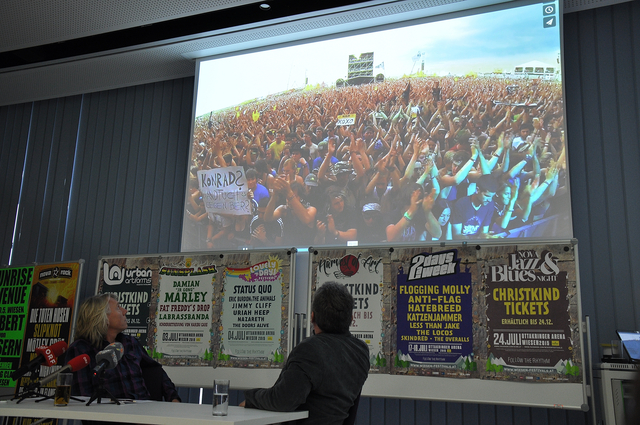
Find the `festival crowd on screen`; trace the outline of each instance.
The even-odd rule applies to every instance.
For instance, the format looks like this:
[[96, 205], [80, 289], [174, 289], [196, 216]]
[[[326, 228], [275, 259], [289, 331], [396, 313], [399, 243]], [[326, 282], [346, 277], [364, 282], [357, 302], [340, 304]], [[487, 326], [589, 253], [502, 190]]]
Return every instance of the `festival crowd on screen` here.
[[[542, 232], [552, 232], [554, 218], [569, 216], [561, 82], [556, 81], [445, 77], [404, 79], [364, 85], [289, 91], [197, 118], [195, 127], [186, 214], [186, 249], [229, 249], [247, 247], [345, 245], [349, 240], [364, 244], [517, 237], [539, 225]], [[230, 166], [243, 166], [252, 201], [252, 215], [207, 214], [198, 185], [197, 171]], [[340, 116], [356, 115], [352, 125], [340, 125]]]

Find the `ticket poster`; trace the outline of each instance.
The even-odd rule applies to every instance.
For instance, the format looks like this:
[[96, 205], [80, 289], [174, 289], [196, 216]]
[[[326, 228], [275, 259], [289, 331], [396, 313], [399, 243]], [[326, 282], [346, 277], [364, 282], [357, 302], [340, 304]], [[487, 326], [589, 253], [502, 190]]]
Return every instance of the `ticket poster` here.
[[34, 267], [0, 268], [0, 387], [14, 387], [16, 383], [10, 376], [20, 365], [21, 351], [26, 321]]
[[233, 267], [229, 266], [225, 269], [224, 300], [220, 317], [221, 324], [220, 335], [220, 348], [221, 360], [255, 359], [268, 361], [272, 360], [277, 362], [280, 356], [282, 310], [283, 304], [283, 290], [284, 286], [282, 264], [282, 259], [277, 256], [270, 256], [267, 260], [245, 267]]
[[123, 333], [136, 337], [143, 345], [147, 345], [148, 333], [148, 323], [150, 312], [152, 287], [158, 282], [158, 262], [157, 257], [125, 257], [104, 259], [100, 261], [98, 293], [110, 293], [116, 297], [120, 306], [127, 310], [126, 316], [128, 327]]
[[212, 299], [219, 267], [211, 256], [195, 256], [191, 257], [175, 256], [161, 259], [159, 274], [159, 286], [157, 298], [157, 308], [155, 320], [155, 351], [165, 358], [193, 358], [208, 361], [212, 359], [210, 351], [212, 324]]
[[[80, 272], [80, 262], [48, 264], [35, 266], [33, 274], [33, 281], [25, 330], [22, 354], [22, 363], [26, 363], [36, 356], [35, 349], [41, 346], [50, 346], [59, 341], [70, 342], [72, 325]], [[41, 378], [55, 372], [61, 368], [61, 363], [50, 367], [41, 366], [37, 377]], [[54, 394], [56, 382], [52, 381], [38, 390], [41, 394], [49, 396]], [[29, 373], [20, 379], [16, 392], [21, 392], [23, 387], [33, 382], [34, 377]]]
[[473, 345], [472, 322], [472, 281], [471, 274], [460, 269], [458, 251], [454, 250], [419, 253], [411, 257], [407, 268], [399, 268], [397, 278], [397, 362], [400, 367], [441, 367], [448, 365], [463, 369], [472, 362]]
[[339, 250], [329, 250], [320, 252], [315, 257], [315, 291], [328, 282], [335, 282], [344, 284], [354, 298], [353, 319], [350, 329], [352, 335], [364, 341], [369, 348], [371, 368], [369, 372], [378, 372], [386, 369], [387, 359], [383, 346], [384, 328], [384, 313], [386, 309], [384, 299], [384, 286], [383, 281], [385, 265], [383, 260], [389, 257], [388, 253], [381, 250], [355, 251], [349, 253]]
[[[575, 363], [573, 342], [575, 338], [571, 333], [570, 301], [572, 297], [569, 292], [566, 252], [543, 246], [525, 247], [512, 247], [511, 251], [498, 253], [488, 248], [485, 256], [497, 256], [486, 268], [486, 316], [488, 332], [487, 347], [487, 370], [498, 372], [540, 373], [544, 372], [561, 375], [566, 381], [579, 374], [579, 368]], [[541, 380], [550, 379], [558, 380], [558, 377], [547, 378]], [[531, 375], [535, 380], [540, 377]]]

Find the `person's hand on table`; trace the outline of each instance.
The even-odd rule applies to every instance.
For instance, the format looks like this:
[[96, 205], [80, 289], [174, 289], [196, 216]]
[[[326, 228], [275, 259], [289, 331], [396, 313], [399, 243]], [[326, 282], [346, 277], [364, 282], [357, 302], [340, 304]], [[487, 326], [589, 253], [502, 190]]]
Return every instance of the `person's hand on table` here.
[[245, 407], [245, 401], [244, 401], [240, 403], [239, 406], [240, 407]]

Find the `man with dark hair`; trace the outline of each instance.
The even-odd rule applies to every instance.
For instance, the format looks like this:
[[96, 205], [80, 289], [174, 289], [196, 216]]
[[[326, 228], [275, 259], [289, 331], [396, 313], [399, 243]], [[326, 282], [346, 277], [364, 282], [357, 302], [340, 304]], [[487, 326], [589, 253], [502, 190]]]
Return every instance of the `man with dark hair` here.
[[297, 146], [293, 146], [290, 151], [291, 153], [291, 157], [295, 162], [296, 171], [296, 175], [300, 175], [303, 179], [310, 173], [308, 162], [302, 156], [302, 151], [301, 147]]
[[313, 142], [313, 133], [308, 130], [304, 132], [303, 139], [304, 143], [301, 147], [302, 149], [303, 155], [307, 161], [312, 161], [319, 156], [318, 151], [318, 145]]
[[273, 151], [273, 158], [278, 161], [280, 160], [282, 152], [285, 146], [284, 133], [283, 129], [276, 132], [276, 139], [269, 146], [269, 150]]
[[523, 153], [528, 150], [530, 145], [527, 140], [529, 136], [533, 131], [533, 126], [527, 123], [523, 123], [520, 127], [518, 136], [514, 138], [511, 145], [511, 149], [515, 152], [519, 153]]
[[369, 351], [366, 344], [349, 333], [354, 303], [353, 298], [345, 286], [334, 282], [327, 282], [316, 291], [312, 305], [311, 320], [315, 335], [302, 341], [292, 350], [282, 371], [274, 386], [268, 389], [255, 389], [244, 391], [246, 400], [241, 406], [277, 411], [309, 410], [309, 418], [298, 422], [305, 425], [342, 425], [358, 398], [368, 374], [369, 366]]
[[253, 199], [258, 203], [263, 198], [270, 198], [269, 193], [265, 186], [259, 183], [258, 182], [259, 173], [255, 169], [251, 168], [246, 171], [245, 175], [247, 182], [247, 188], [251, 191]]
[[476, 184], [476, 192], [472, 195], [458, 199], [453, 206], [451, 218], [453, 237], [455, 239], [462, 239], [470, 237], [478, 237], [485, 236], [488, 232], [495, 207], [493, 199], [498, 189], [498, 183], [495, 177], [491, 175], [482, 175], [478, 180]]

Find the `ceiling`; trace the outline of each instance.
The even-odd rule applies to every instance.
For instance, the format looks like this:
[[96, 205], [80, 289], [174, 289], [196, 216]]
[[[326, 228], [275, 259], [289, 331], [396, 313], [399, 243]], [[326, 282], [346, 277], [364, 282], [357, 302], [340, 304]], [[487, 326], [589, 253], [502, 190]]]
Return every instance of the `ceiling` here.
[[[506, 1], [500, 0], [327, 0], [320, 1], [288, 0], [267, 0], [260, 2], [244, 0], [3, 0], [0, 4], [0, 106], [58, 97], [190, 76], [195, 74], [195, 58], [240, 49], [252, 48], [275, 42], [284, 42], [293, 38], [305, 38], [393, 22], [398, 20], [451, 12]], [[603, 6], [629, 0], [564, 0], [564, 13]], [[269, 10], [261, 10], [262, 4], [268, 4]]]

